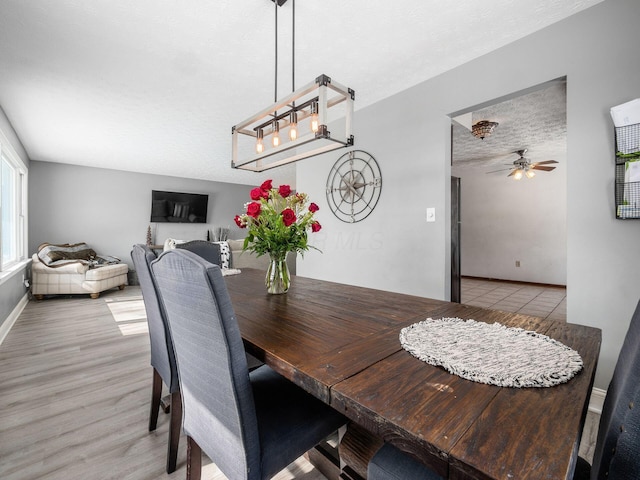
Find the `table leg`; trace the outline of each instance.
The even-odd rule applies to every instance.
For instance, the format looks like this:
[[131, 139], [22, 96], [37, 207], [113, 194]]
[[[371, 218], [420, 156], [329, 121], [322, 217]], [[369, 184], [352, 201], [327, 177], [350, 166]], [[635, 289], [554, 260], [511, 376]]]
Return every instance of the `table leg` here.
[[354, 423], [349, 423], [347, 430], [340, 442], [338, 449], [344, 475], [342, 478], [355, 480], [367, 478], [367, 469], [369, 461], [382, 445], [383, 441], [362, 427]]

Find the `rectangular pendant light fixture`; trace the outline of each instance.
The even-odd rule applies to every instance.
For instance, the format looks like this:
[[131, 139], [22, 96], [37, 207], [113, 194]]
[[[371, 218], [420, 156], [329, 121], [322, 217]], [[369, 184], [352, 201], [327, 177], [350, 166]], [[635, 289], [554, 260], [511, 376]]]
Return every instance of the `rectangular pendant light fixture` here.
[[[232, 168], [260, 172], [337, 149], [353, 145], [352, 122], [355, 92], [349, 88], [332, 81], [330, 77], [323, 74], [310, 83], [294, 91], [274, 104], [232, 127]], [[331, 121], [331, 132], [328, 126]]]

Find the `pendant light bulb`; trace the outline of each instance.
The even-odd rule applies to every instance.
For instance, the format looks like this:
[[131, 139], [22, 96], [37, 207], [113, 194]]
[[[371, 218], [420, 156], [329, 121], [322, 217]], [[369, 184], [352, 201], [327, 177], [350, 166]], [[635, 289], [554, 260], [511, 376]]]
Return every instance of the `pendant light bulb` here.
[[256, 153], [260, 154], [264, 152], [263, 136], [263, 132], [262, 128], [257, 130], [256, 149]]
[[524, 173], [526, 174], [527, 178], [531, 179], [532, 178], [535, 176], [535, 172], [533, 170], [529, 169]]
[[279, 128], [279, 124], [277, 120], [273, 122], [272, 143], [274, 147], [278, 147], [280, 145]]
[[316, 133], [319, 129], [318, 112], [317, 114], [318, 107], [317, 103], [313, 102], [311, 105], [311, 113], [310, 117], [311, 119], [310, 124], [312, 132]]
[[289, 137], [291, 141], [295, 141], [296, 140], [298, 136], [297, 125], [297, 116], [296, 112], [291, 112], [290, 116], [290, 120]]
[[523, 175], [523, 173], [522, 169], [517, 169], [514, 175], [514, 180], [518, 180], [522, 179]]

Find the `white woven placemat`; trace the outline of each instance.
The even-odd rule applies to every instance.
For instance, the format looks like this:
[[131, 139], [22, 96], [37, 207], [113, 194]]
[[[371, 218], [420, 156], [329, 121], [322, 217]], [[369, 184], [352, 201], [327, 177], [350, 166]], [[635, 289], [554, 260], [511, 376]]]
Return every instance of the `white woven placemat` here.
[[491, 324], [457, 318], [444, 318], [436, 320], [430, 318], [404, 328], [400, 331], [400, 341], [404, 349], [416, 357], [432, 365], [441, 366], [451, 373], [472, 381], [505, 387], [548, 387], [567, 382], [584, 367], [582, 359], [576, 351], [547, 336], [519, 328], [507, 327], [498, 323]]

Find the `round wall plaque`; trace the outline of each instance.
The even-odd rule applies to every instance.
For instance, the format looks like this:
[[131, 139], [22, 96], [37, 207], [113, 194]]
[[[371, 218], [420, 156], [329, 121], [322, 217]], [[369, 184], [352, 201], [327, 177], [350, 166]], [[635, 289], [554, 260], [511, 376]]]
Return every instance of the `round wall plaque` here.
[[327, 200], [331, 210], [338, 219], [348, 223], [354, 223], [365, 219], [374, 209], [379, 199], [382, 186], [381, 171], [374, 157], [361, 150], [352, 150], [339, 158], [331, 169], [327, 179], [326, 192]]

